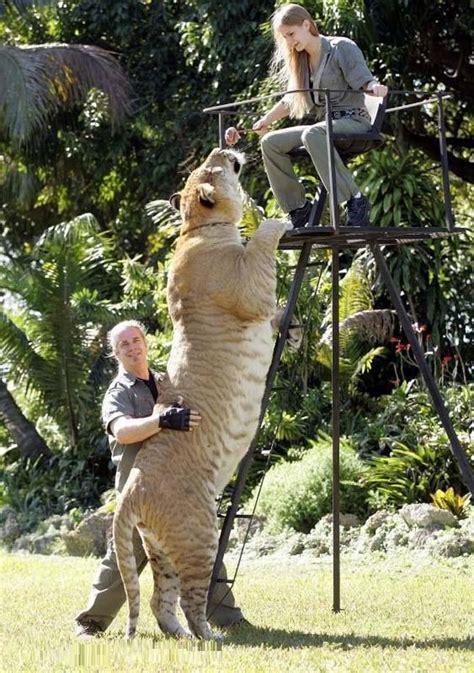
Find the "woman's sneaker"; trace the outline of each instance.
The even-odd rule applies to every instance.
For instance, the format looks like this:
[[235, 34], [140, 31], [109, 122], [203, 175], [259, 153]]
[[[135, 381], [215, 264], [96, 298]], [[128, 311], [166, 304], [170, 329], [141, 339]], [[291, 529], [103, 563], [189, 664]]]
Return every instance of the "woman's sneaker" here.
[[346, 220], [345, 222], [346, 226], [351, 226], [358, 227], [369, 226], [369, 218], [370, 204], [367, 198], [363, 194], [359, 197], [353, 197], [347, 201], [346, 208]]
[[299, 208], [290, 211], [289, 215], [294, 229], [302, 228], [306, 226], [308, 223], [312, 208], [312, 204], [307, 200], [304, 205]]

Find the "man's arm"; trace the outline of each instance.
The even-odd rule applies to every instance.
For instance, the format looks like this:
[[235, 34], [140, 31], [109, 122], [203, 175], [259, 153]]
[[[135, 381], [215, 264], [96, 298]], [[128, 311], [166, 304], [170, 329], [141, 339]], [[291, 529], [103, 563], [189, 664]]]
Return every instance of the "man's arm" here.
[[194, 427], [198, 426], [201, 420], [200, 414], [195, 410], [184, 408], [171, 407], [160, 413], [159, 409], [159, 405], [155, 405], [153, 412], [150, 416], [139, 418], [134, 418], [130, 416], [121, 416], [113, 420], [110, 424], [110, 431], [120, 444], [130, 444], [144, 441], [164, 428], [192, 431]]
[[160, 424], [160, 416], [156, 406], [153, 412], [149, 417], [135, 418], [128, 416], [121, 416], [117, 418], [110, 423], [110, 431], [120, 444], [130, 444], [144, 441], [161, 430]]

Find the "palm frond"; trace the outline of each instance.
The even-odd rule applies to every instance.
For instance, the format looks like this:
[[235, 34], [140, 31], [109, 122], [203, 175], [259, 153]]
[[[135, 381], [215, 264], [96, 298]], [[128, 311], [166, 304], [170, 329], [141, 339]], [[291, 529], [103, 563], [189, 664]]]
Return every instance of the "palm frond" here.
[[145, 211], [159, 230], [168, 229], [171, 227], [178, 228], [181, 226], [182, 222], [180, 213], [166, 200], [158, 199], [145, 204]]
[[264, 210], [262, 209], [248, 193], [244, 192], [244, 207], [242, 219], [239, 227], [242, 235], [246, 237], [251, 237], [255, 232], [265, 216]]
[[373, 296], [367, 274], [361, 265], [353, 263], [349, 271], [341, 282], [341, 294], [339, 304], [339, 314], [340, 320], [344, 320], [355, 313], [366, 310], [371, 309], [373, 305]]
[[6, 367], [16, 380], [23, 378], [27, 372], [39, 371], [43, 369], [45, 361], [35, 350], [34, 346], [23, 330], [16, 325], [8, 315], [0, 309], [0, 351], [2, 355], [2, 359]]
[[[339, 311], [339, 321], [344, 320], [355, 313], [362, 311], [371, 309], [373, 305], [373, 296], [367, 274], [360, 263], [353, 263], [348, 272], [340, 284]], [[332, 302], [330, 302], [326, 311], [323, 321], [322, 326], [325, 327], [331, 323], [332, 317]]]
[[358, 359], [356, 367], [354, 372], [351, 378], [354, 382], [359, 375], [366, 373], [372, 368], [373, 362], [376, 357], [381, 357], [385, 356], [387, 352], [385, 347], [381, 346], [368, 350], [363, 356]]
[[44, 128], [51, 117], [58, 109], [83, 103], [91, 89], [97, 89], [103, 92], [108, 100], [111, 119], [114, 125], [121, 123], [130, 110], [130, 84], [114, 55], [100, 47], [81, 45], [51, 44], [20, 46], [5, 45], [0, 46], [0, 122], [6, 129], [11, 138], [23, 143], [31, 139], [34, 133]]
[[98, 229], [97, 223], [91, 215], [84, 215], [46, 230], [35, 246], [28, 258], [19, 259], [0, 267], [0, 288], [4, 291], [6, 300], [0, 325], [0, 353], [11, 362], [9, 377], [21, 378], [28, 388], [36, 391], [47, 409], [64, 426], [68, 428], [73, 444], [80, 418], [86, 418], [89, 412], [93, 391], [90, 382], [90, 371], [96, 359], [102, 355], [105, 331], [125, 307], [106, 301], [101, 292], [103, 284], [104, 267], [107, 263], [107, 238]]
[[[59, 0], [9, 0], [9, 5], [13, 6], [19, 12], [24, 12], [30, 9], [35, 8], [44, 7], [52, 5], [57, 5], [59, 2]], [[3, 6], [7, 3], [0, 2], [0, 16], [4, 10]]]

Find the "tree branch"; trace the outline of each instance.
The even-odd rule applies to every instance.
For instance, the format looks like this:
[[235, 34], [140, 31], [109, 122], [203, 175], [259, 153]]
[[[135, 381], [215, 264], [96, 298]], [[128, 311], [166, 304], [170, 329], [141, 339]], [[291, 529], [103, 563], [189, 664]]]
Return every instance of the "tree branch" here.
[[[405, 138], [409, 143], [423, 150], [431, 158], [438, 161], [440, 160], [440, 152], [438, 139], [431, 136], [423, 135], [415, 133], [405, 126], [403, 126]], [[447, 154], [450, 171], [467, 182], [474, 184], [474, 162], [460, 158], [449, 152]]]
[[52, 458], [52, 453], [44, 441], [38, 433], [34, 425], [26, 418], [14, 399], [4, 382], [0, 379], [0, 418], [4, 423], [11, 436], [16, 443], [21, 455], [25, 458], [35, 459], [42, 455], [45, 458]]

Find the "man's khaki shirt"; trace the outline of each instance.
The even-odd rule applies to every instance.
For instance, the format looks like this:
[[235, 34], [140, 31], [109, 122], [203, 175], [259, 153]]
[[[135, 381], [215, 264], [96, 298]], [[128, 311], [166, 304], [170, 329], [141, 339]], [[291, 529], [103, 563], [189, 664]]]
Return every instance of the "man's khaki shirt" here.
[[[120, 444], [111, 432], [110, 425], [114, 420], [123, 416], [128, 416], [134, 418], [143, 418], [151, 415], [155, 404], [152, 393], [144, 382], [128, 372], [120, 371], [110, 384], [104, 396], [102, 407], [102, 419], [108, 438], [113, 462], [116, 466], [115, 489], [120, 492], [123, 488], [136, 456], [143, 443], [139, 442], [128, 444]], [[158, 393], [158, 400], [160, 395], [160, 387], [165, 379], [165, 375], [156, 372], [152, 372], [156, 382]]]

